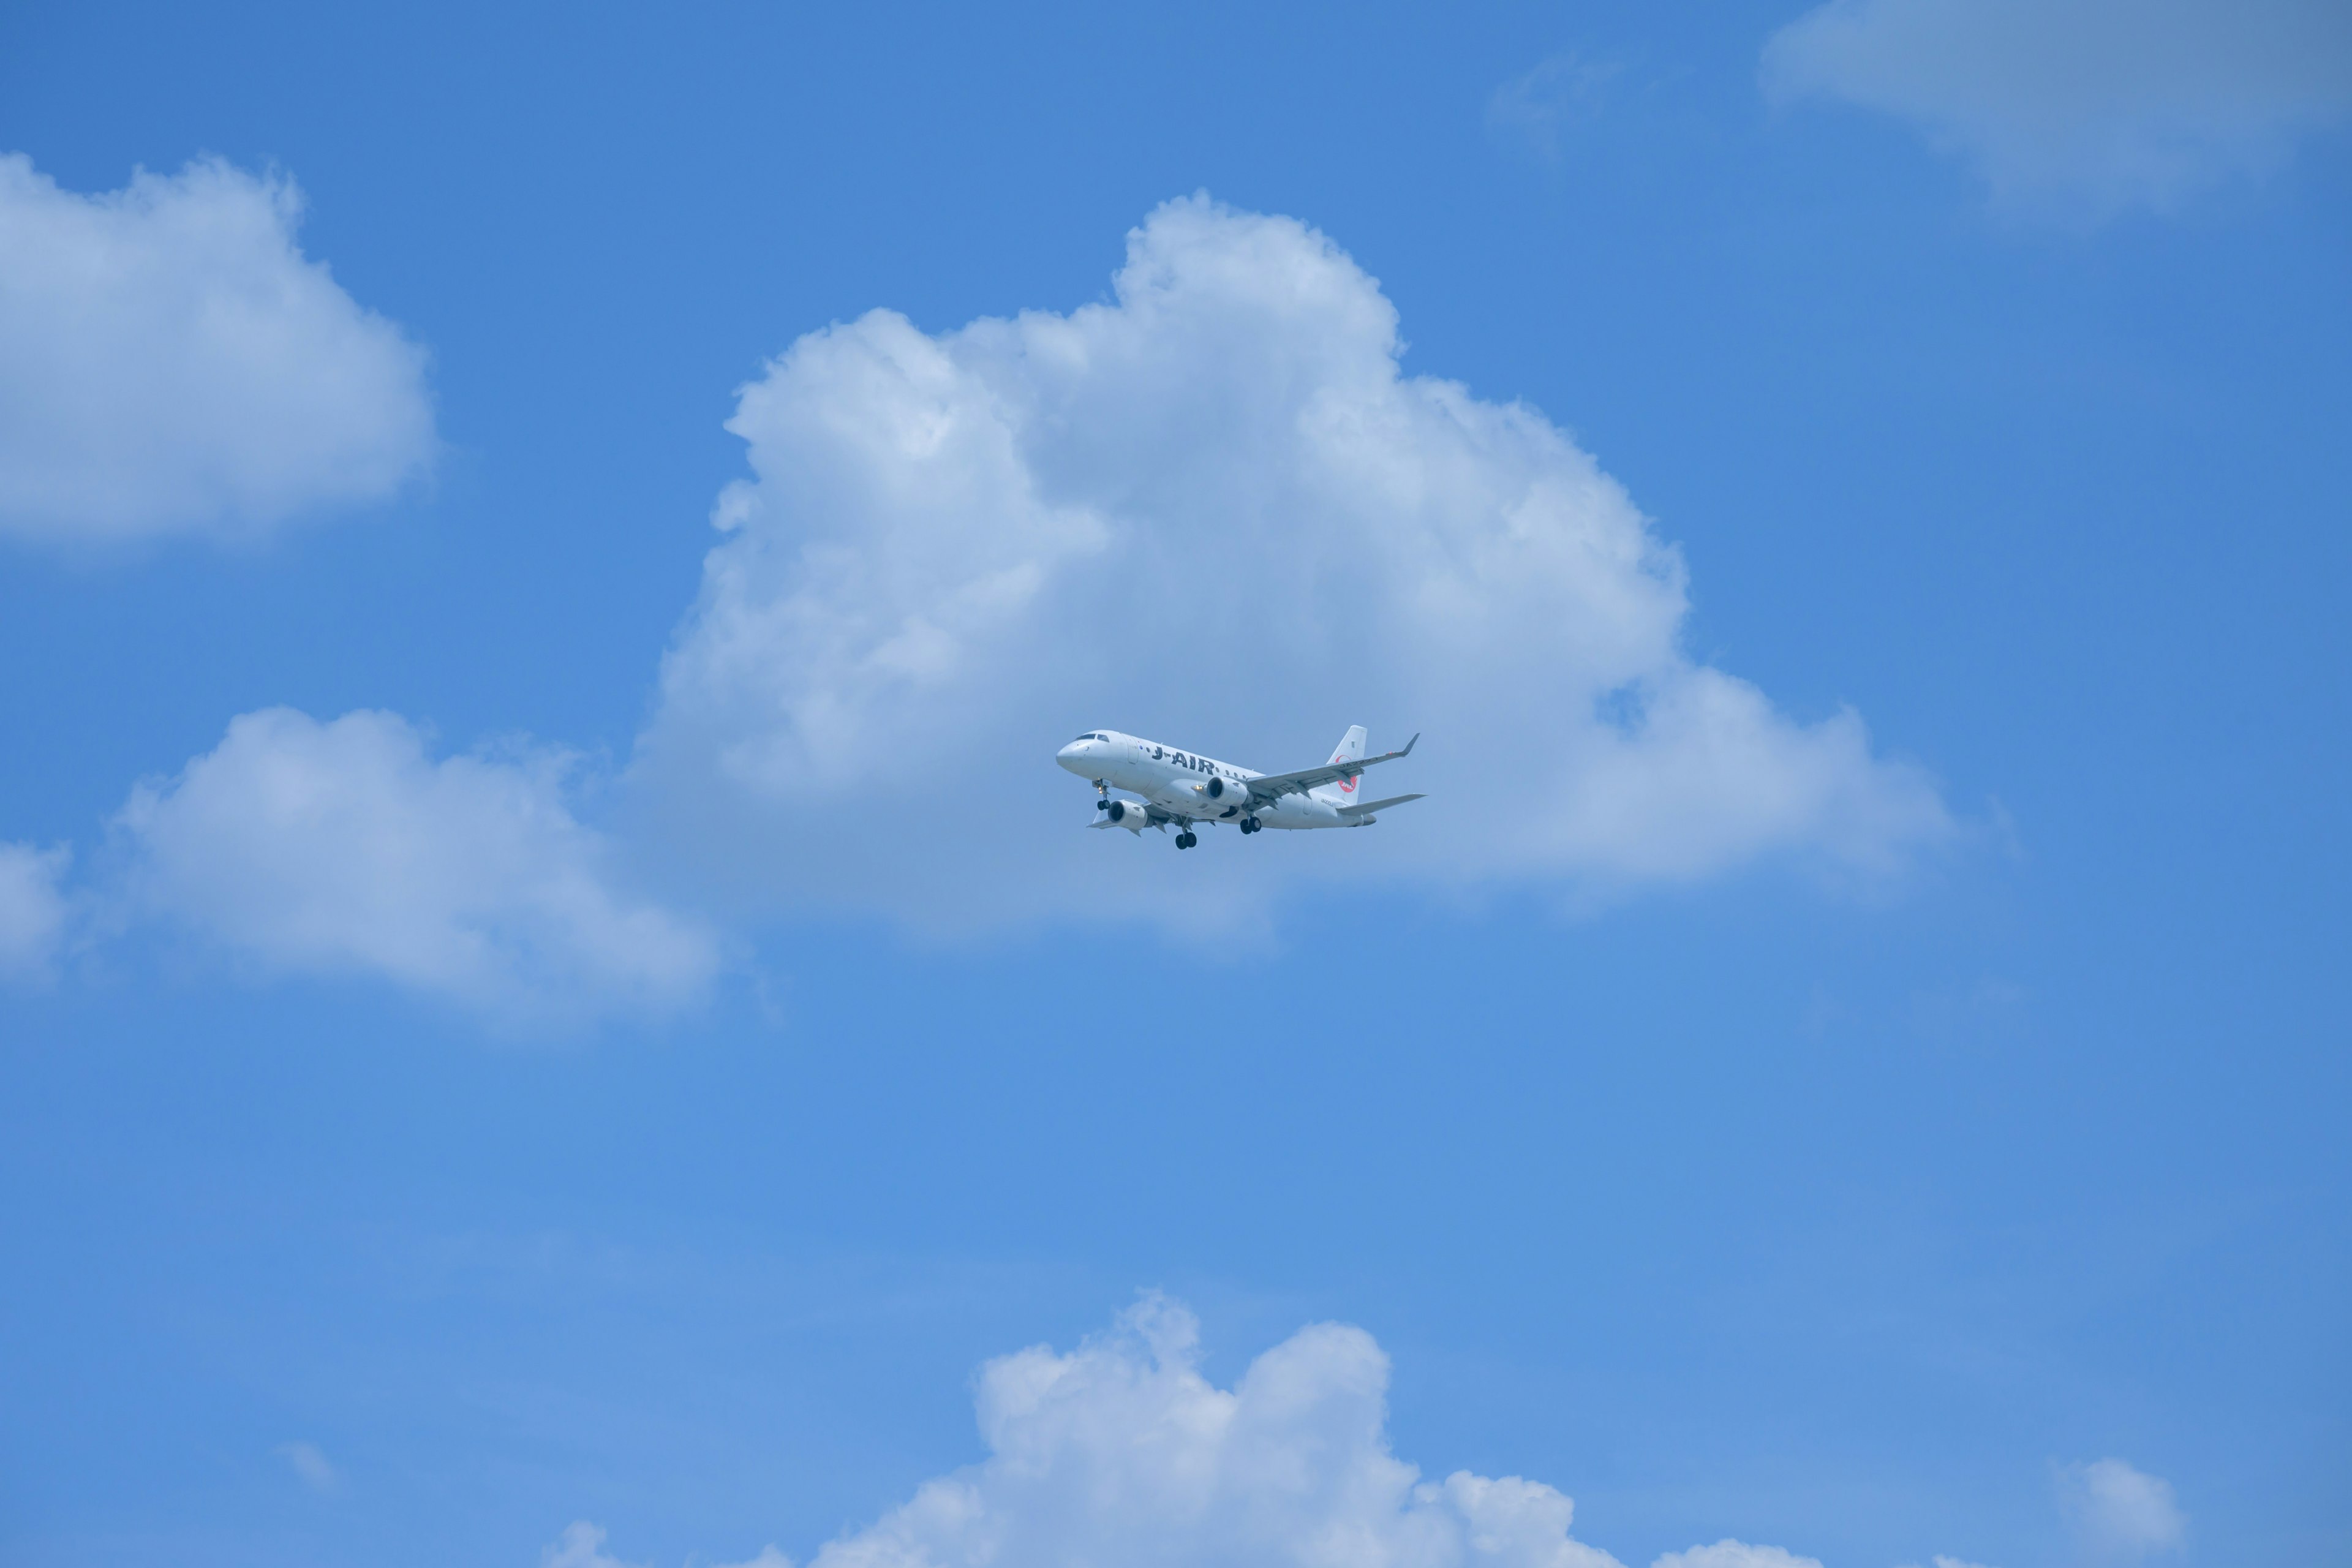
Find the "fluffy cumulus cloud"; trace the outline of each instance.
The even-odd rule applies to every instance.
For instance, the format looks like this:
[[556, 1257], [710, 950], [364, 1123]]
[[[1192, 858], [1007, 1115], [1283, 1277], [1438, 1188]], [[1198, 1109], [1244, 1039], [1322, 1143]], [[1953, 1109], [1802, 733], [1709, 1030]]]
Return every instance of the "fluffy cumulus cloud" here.
[[28, 844], [0, 842], [0, 981], [30, 982], [48, 977], [67, 928], [68, 906], [59, 888], [69, 854], [62, 847], [44, 850]]
[[1365, 834], [1266, 834], [1187, 858], [1177, 908], [1213, 925], [1282, 879], [1348, 874], [1604, 885], [1695, 879], [1775, 854], [1870, 877], [1893, 871], [1951, 826], [1935, 787], [1916, 771], [1877, 756], [1854, 713], [1794, 721], [1749, 683], [1690, 658], [1678, 637], [1687, 608], [1683, 562], [1594, 460], [1539, 413], [1400, 371], [1399, 318], [1376, 281], [1315, 230], [1193, 198], [1169, 203], [1132, 235], [1109, 301], [928, 333], [887, 310], [803, 337], [744, 391], [729, 428], [747, 441], [753, 476], [722, 493], [700, 595], [664, 664], [658, 710], [640, 744], [635, 781], [685, 847], [764, 895], [956, 925], [1150, 900], [1176, 859], [1117, 835], [1080, 833], [1092, 802], [1049, 761], [1070, 733], [1108, 724], [1271, 771], [1318, 763], [1348, 723], [1369, 723], [1377, 747], [1426, 731], [1422, 750], [1381, 782], [1437, 797]]
[[131, 913], [175, 921], [268, 972], [370, 974], [517, 1021], [603, 1011], [658, 1012], [688, 1003], [704, 992], [719, 964], [716, 942], [700, 926], [616, 887], [609, 844], [574, 816], [567, 802], [568, 755], [531, 748], [433, 759], [422, 734], [397, 715], [360, 710], [326, 723], [277, 708], [236, 718], [220, 744], [172, 779], [139, 785], [116, 821]]
[[2352, 115], [2352, 10], [2336, 0], [1830, 0], [1772, 37], [1763, 58], [1767, 91], [1783, 100], [1820, 95], [1892, 113], [1919, 124], [1939, 143], [1974, 159], [2000, 197], [2032, 205], [2053, 199], [2101, 213], [2137, 203], [2165, 208], [2217, 180], [2278, 163], [2300, 134]]
[[1281, 1565], [1401, 1568], [1608, 1568], [1615, 1560], [1570, 1538], [1571, 1500], [1549, 1487], [1516, 1479], [1490, 1479], [1463, 1472], [1432, 1482], [1389, 1452], [1384, 1435], [1388, 1361], [1368, 1334], [1349, 1326], [1312, 1326], [1259, 1357], [1231, 1391], [1215, 1387], [1197, 1370], [1197, 1325], [1180, 1307], [1149, 1300], [1125, 1316], [1117, 1331], [1064, 1355], [1038, 1347], [989, 1363], [979, 1379], [978, 1418], [991, 1457], [972, 1468], [927, 1483], [907, 1505], [817, 1552], [814, 1568], [1041, 1568], [1067, 1563]]
[[20, 154], [0, 155], [0, 533], [92, 544], [184, 531], [250, 532], [299, 513], [385, 497], [431, 459], [434, 422], [424, 383], [425, 355], [390, 322], [361, 307], [295, 241], [302, 202], [290, 180], [253, 176], [215, 160], [193, 163], [175, 176], [139, 173], [125, 190], [90, 197], [64, 191]]
[[2062, 1503], [2093, 1555], [2106, 1561], [2137, 1561], [2154, 1553], [2179, 1549], [2186, 1542], [2188, 1521], [2168, 1481], [2142, 1472], [2120, 1458], [2110, 1458], [2066, 1468], [2058, 1475]]
[[1823, 1568], [1819, 1560], [1797, 1555], [1779, 1547], [1751, 1545], [1729, 1538], [1711, 1545], [1694, 1547], [1685, 1552], [1663, 1553], [1653, 1568]]
[[[1621, 1568], [1617, 1558], [1572, 1536], [1573, 1500], [1539, 1481], [1456, 1473], [1433, 1480], [1390, 1451], [1385, 1430], [1388, 1359], [1362, 1330], [1338, 1324], [1312, 1325], [1261, 1355], [1228, 1390], [1200, 1373], [1197, 1322], [1181, 1305], [1147, 1296], [1105, 1333], [1064, 1354], [1041, 1346], [999, 1359], [982, 1369], [975, 1401], [987, 1458], [923, 1484], [907, 1503], [817, 1549], [809, 1568], [1062, 1568], [1079, 1563], [1181, 1568]], [[1659, 1556], [1652, 1568], [1822, 1568], [1815, 1559], [1731, 1540]], [[605, 1552], [604, 1531], [582, 1521], [542, 1553], [542, 1568], [626, 1568]], [[788, 1559], [771, 1546], [749, 1568], [789, 1568]]]

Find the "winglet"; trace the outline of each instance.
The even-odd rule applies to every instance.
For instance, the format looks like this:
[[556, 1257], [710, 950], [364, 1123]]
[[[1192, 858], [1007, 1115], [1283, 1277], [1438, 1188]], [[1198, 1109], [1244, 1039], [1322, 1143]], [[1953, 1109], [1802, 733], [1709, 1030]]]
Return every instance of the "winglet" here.
[[1410, 754], [1419, 738], [1419, 732], [1416, 732], [1404, 748], [1397, 754], [1400, 758]]

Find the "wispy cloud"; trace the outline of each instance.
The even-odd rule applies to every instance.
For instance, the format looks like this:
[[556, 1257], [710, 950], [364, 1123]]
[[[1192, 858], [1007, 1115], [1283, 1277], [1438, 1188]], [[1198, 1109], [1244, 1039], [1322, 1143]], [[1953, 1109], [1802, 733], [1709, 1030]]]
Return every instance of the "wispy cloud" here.
[[68, 920], [68, 905], [59, 886], [69, 860], [69, 851], [62, 847], [42, 849], [29, 844], [0, 842], [0, 982], [32, 983], [48, 980], [64, 937]]
[[1767, 93], [1778, 102], [1826, 97], [1891, 113], [1918, 124], [1935, 142], [1970, 160], [2002, 203], [2016, 208], [2100, 216], [2131, 205], [2166, 209], [2225, 178], [2275, 167], [2303, 133], [2352, 117], [2352, 7], [2324, 0], [1830, 0], [1780, 30], [1766, 47], [1761, 69]]
[[1497, 87], [1489, 97], [1486, 109], [1487, 126], [1498, 138], [1528, 149], [1549, 160], [1560, 157], [1574, 129], [1600, 118], [1609, 86], [1622, 72], [1620, 61], [1591, 58], [1570, 51], [1556, 55]]
[[[606, 1530], [586, 1521], [575, 1521], [541, 1552], [541, 1568], [636, 1568], [605, 1552]], [[793, 1568], [792, 1560], [771, 1544], [749, 1560], [734, 1564], [713, 1564], [711, 1568]]]
[[302, 1484], [316, 1492], [331, 1495], [342, 1490], [342, 1478], [320, 1449], [310, 1442], [297, 1440], [281, 1445], [275, 1450]]

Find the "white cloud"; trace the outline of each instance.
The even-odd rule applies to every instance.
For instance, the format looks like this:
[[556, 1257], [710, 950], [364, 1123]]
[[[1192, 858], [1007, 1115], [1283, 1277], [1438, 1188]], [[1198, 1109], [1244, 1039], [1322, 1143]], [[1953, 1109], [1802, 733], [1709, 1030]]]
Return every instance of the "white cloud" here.
[[341, 1489], [341, 1479], [336, 1468], [317, 1447], [306, 1441], [293, 1441], [280, 1446], [276, 1451], [288, 1464], [298, 1479], [312, 1490], [324, 1494], [333, 1494]]
[[[1458, 384], [1400, 375], [1397, 314], [1374, 280], [1314, 230], [1193, 198], [1169, 203], [1131, 236], [1113, 301], [926, 334], [887, 310], [804, 337], [746, 389], [729, 428], [747, 440], [754, 476], [721, 494], [701, 595], [664, 665], [659, 710], [640, 744], [635, 780], [683, 846], [759, 898], [870, 909], [946, 927], [1150, 903], [1223, 931], [1282, 880], [1343, 874], [1607, 886], [1703, 878], [1775, 853], [1869, 876], [1895, 870], [1951, 827], [1935, 787], [1916, 770], [1875, 758], [1853, 714], [1795, 723], [1754, 688], [1684, 653], [1685, 569], [1615, 482], [1535, 409], [1481, 402]], [[1069, 733], [1108, 723], [1272, 770], [1310, 764], [1349, 722], [1371, 724], [1376, 744], [1429, 736], [1381, 784], [1435, 795], [1367, 833], [1218, 838], [1180, 865], [1160, 842], [1081, 832], [1092, 802], [1049, 761]]]
[[2062, 1504], [2093, 1552], [2104, 1558], [2135, 1560], [2157, 1552], [2174, 1550], [2185, 1545], [2188, 1521], [2168, 1482], [2140, 1471], [2122, 1459], [2110, 1458], [2064, 1468], [2058, 1475]]
[[22, 154], [0, 155], [0, 532], [58, 542], [107, 542], [184, 531], [249, 533], [303, 511], [384, 498], [431, 459], [434, 419], [424, 384], [425, 354], [387, 321], [360, 307], [295, 242], [301, 197], [289, 179], [255, 177], [218, 161], [195, 162], [173, 177], [140, 172], [123, 191], [88, 197], [61, 190]]
[[1823, 1568], [1819, 1560], [1796, 1555], [1778, 1547], [1751, 1545], [1729, 1538], [1711, 1545], [1694, 1547], [1684, 1552], [1665, 1553], [1656, 1560], [1652, 1568]]
[[541, 1568], [630, 1568], [627, 1564], [605, 1554], [603, 1549], [608, 1533], [604, 1529], [584, 1521], [576, 1521], [565, 1529], [558, 1540], [541, 1552]]
[[58, 887], [69, 855], [63, 847], [42, 850], [28, 844], [0, 842], [0, 981], [30, 982], [48, 978], [67, 925], [68, 907]]
[[1838, 99], [1914, 121], [1940, 145], [1971, 158], [2001, 199], [2032, 205], [2054, 200], [2101, 214], [2136, 203], [2164, 208], [2225, 177], [2268, 169], [2283, 160], [2299, 135], [2352, 113], [2352, 10], [2336, 0], [1830, 0], [1779, 31], [1764, 50], [1766, 91], [1781, 102], [1811, 95]]
[[[1311, 1325], [1258, 1357], [1229, 1390], [1201, 1374], [1197, 1321], [1181, 1305], [1149, 1294], [1104, 1333], [1063, 1354], [1040, 1345], [986, 1363], [976, 1383], [977, 1416], [987, 1458], [922, 1484], [907, 1502], [820, 1548], [809, 1568], [1061, 1568], [1076, 1563], [1155, 1568], [1622, 1568], [1612, 1554], [1572, 1537], [1573, 1500], [1550, 1486], [1517, 1478], [1489, 1479], [1461, 1470], [1434, 1481], [1391, 1453], [1385, 1427], [1389, 1360], [1368, 1333], [1345, 1324]], [[1653, 1568], [1822, 1568], [1814, 1559], [1727, 1540], [1657, 1558]], [[541, 1568], [625, 1568], [604, 1552], [604, 1531], [581, 1521], [544, 1552]], [[771, 1546], [746, 1568], [789, 1568], [789, 1560]]]
[[[632, 1568], [634, 1566], [606, 1554], [604, 1549], [608, 1531], [588, 1521], [576, 1521], [566, 1528], [558, 1540], [541, 1552], [541, 1568]], [[715, 1568], [793, 1568], [791, 1560], [771, 1544], [753, 1558], [740, 1563], [715, 1565]]]
[[[1570, 1539], [1571, 1500], [1540, 1483], [1459, 1473], [1431, 1482], [1389, 1452], [1384, 1429], [1388, 1360], [1366, 1333], [1334, 1323], [1308, 1328], [1259, 1357], [1232, 1390], [1217, 1388], [1198, 1372], [1197, 1324], [1182, 1307], [1148, 1297], [1106, 1334], [1065, 1355], [1039, 1346], [987, 1363], [980, 1376], [976, 1404], [988, 1459], [928, 1483], [874, 1524], [824, 1545], [811, 1568], [1054, 1568], [1072, 1563], [1275, 1568], [1617, 1568], [1614, 1558]], [[551, 1559], [547, 1568], [608, 1568], [603, 1558]]]
[[293, 710], [271, 709], [234, 719], [221, 744], [170, 780], [138, 786], [116, 823], [129, 857], [128, 900], [132, 911], [175, 920], [269, 971], [371, 974], [516, 1020], [609, 1010], [658, 1011], [690, 1002], [707, 987], [719, 962], [714, 940], [697, 924], [617, 890], [611, 879], [609, 845], [572, 816], [563, 789], [572, 763], [565, 753], [532, 749], [432, 760], [418, 731], [395, 714], [359, 710], [323, 725]]
[[1490, 132], [1523, 144], [1546, 158], [1559, 158], [1570, 130], [1599, 117], [1608, 84], [1622, 68], [1616, 61], [1589, 59], [1571, 52], [1552, 57], [1496, 89], [1488, 100], [1486, 113]]

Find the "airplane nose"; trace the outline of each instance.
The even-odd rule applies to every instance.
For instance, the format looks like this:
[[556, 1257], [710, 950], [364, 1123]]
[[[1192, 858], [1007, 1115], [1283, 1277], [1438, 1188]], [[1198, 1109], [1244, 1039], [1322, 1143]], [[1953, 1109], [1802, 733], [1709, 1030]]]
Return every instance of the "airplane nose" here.
[[1062, 747], [1056, 754], [1056, 760], [1062, 765], [1074, 771], [1082, 771], [1084, 742], [1075, 742]]

